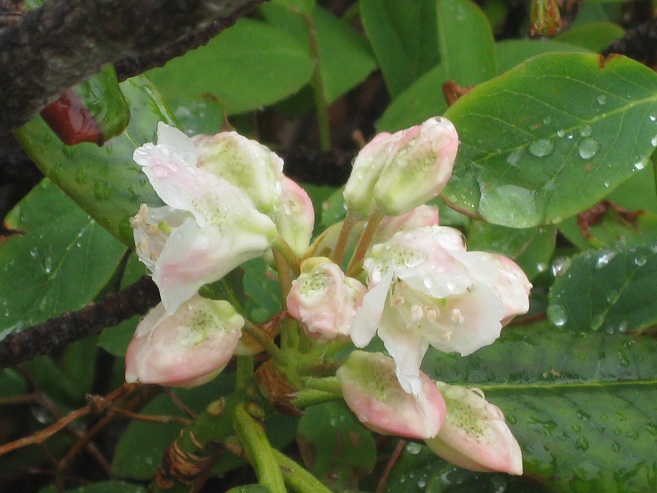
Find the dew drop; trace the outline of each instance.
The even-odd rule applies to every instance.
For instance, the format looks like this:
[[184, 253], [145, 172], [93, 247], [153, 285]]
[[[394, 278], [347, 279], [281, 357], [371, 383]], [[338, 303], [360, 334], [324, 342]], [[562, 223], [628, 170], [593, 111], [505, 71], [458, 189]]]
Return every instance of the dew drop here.
[[649, 118], [650, 121], [653, 122], [657, 121], [657, 116], [653, 115], [650, 115]]
[[646, 162], [644, 161], [638, 161], [633, 165], [636, 170], [642, 170], [645, 168], [646, 164]]
[[422, 445], [418, 443], [410, 442], [406, 445], [405, 449], [408, 453], [412, 455], [416, 455], [420, 453], [422, 449]]
[[596, 269], [600, 269], [604, 267], [616, 256], [616, 252], [612, 251], [608, 251], [600, 255], [600, 256], [597, 260], [595, 266]]
[[562, 129], [561, 129], [557, 131], [557, 136], [561, 138], [562, 137], [566, 134], [566, 131]]
[[531, 143], [529, 147], [529, 152], [533, 155], [537, 157], [544, 157], [549, 155], [553, 152], [554, 148], [554, 144], [550, 141], [546, 139], [540, 139]]
[[596, 98], [598, 103], [601, 105], [603, 105], [607, 103], [607, 96], [603, 95], [598, 95]]
[[562, 327], [567, 324], [568, 319], [566, 311], [561, 305], [550, 305], [547, 310], [547, 314], [552, 323], [558, 327]]
[[592, 131], [593, 130], [591, 125], [587, 124], [585, 124], [579, 131], [581, 136], [583, 137], [587, 137], [591, 135]]
[[653, 137], [652, 137], [650, 141], [650, 142], [653, 147], [657, 147], [657, 135]]
[[571, 258], [563, 256], [555, 259], [552, 265], [551, 269], [554, 276], [556, 277], [564, 275], [570, 266], [571, 264]]
[[638, 266], [640, 267], [646, 264], [647, 260], [645, 256], [639, 255], [633, 259], [633, 263]]
[[507, 159], [507, 163], [511, 164], [513, 166], [517, 165], [520, 159], [520, 158], [522, 151], [521, 149], [517, 149], [510, 153]]
[[583, 159], [591, 159], [598, 151], [600, 146], [598, 142], [594, 139], [590, 137], [585, 137], [579, 144], [578, 148], [578, 152], [579, 156]]

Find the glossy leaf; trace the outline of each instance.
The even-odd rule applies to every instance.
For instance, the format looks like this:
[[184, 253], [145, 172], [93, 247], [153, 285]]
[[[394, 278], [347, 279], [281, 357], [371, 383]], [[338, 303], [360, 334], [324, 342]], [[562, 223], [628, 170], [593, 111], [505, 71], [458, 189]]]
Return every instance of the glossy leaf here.
[[654, 295], [654, 285], [657, 278], [657, 249], [652, 246], [631, 246], [588, 251], [574, 257], [565, 273], [556, 279], [550, 293], [549, 317], [554, 324], [565, 329], [579, 332], [598, 331], [609, 333], [622, 333], [628, 330], [637, 330], [657, 323], [657, 300]]
[[314, 406], [307, 409], [299, 424], [298, 433], [298, 442], [307, 467], [312, 473], [335, 491], [357, 488], [359, 478], [373, 471], [376, 459], [376, 447], [372, 433], [366, 430], [343, 403], [331, 402]]
[[[436, 2], [437, 10], [437, 21], [441, 63], [449, 79], [455, 81], [458, 85], [466, 86], [483, 82], [493, 77], [496, 73], [495, 47], [493, 33], [487, 18], [479, 6], [470, 0], [441, 0]], [[466, 31], [469, 36], [463, 36]]]
[[274, 103], [296, 92], [310, 80], [313, 64], [304, 45], [281, 29], [263, 22], [242, 18], [232, 27], [211, 40], [207, 45], [188, 52], [183, 56], [171, 60], [164, 67], [151, 70], [147, 74], [165, 98], [173, 100], [180, 97], [210, 94], [219, 99], [227, 114], [234, 114], [254, 110], [262, 106]]
[[[376, 66], [373, 54], [369, 45], [353, 28], [322, 7], [316, 5], [311, 11], [311, 17], [316, 31], [323, 86], [326, 100], [331, 103], [341, 95], [361, 82], [374, 70]], [[260, 11], [270, 23], [291, 35], [305, 48], [306, 53], [310, 53], [307, 28], [301, 17], [287, 8], [276, 3], [266, 3], [261, 5]]]
[[479, 216], [494, 224], [524, 228], [557, 222], [593, 205], [638, 170], [643, 168], [657, 141], [657, 75], [650, 69], [629, 59], [617, 56], [604, 60], [600, 56], [584, 54], [547, 54], [535, 58], [509, 72], [477, 87], [450, 107], [445, 115], [454, 122], [462, 142], [452, 178], [442, 196], [457, 208]]
[[0, 284], [2, 292], [0, 296], [0, 337], [19, 331], [66, 311], [78, 310], [91, 301], [111, 278], [125, 250], [124, 246], [110, 235], [55, 186], [46, 179], [19, 203], [6, 218], [6, 227], [18, 231], [0, 243]]
[[377, 125], [377, 130], [382, 131], [393, 132], [407, 128], [421, 123], [433, 116], [438, 116], [443, 114], [448, 107], [442, 89], [442, 84], [448, 80], [447, 73], [442, 65], [437, 65], [424, 74], [409, 87], [396, 97], [386, 109]]
[[616, 24], [608, 22], [598, 22], [594, 23], [589, 23], [577, 26], [570, 29], [553, 38], [554, 40], [568, 43], [583, 47], [594, 52], [600, 52], [608, 46], [615, 40], [624, 35], [624, 29]]
[[16, 137], [44, 174], [76, 201], [87, 213], [112, 234], [131, 247], [134, 243], [129, 218], [135, 214], [142, 202], [157, 206], [162, 204], [138, 165], [132, 161], [132, 154], [137, 147], [145, 143], [154, 141], [158, 122], [162, 121], [173, 124], [172, 119], [154, 88], [143, 78], [133, 78], [120, 85], [130, 105], [132, 117], [128, 129], [121, 135], [109, 141], [102, 148], [86, 142], [72, 147], [63, 145], [40, 118], [35, 118], [15, 132]]
[[576, 45], [558, 41], [554, 41], [546, 42], [542, 40], [516, 39], [511, 39], [496, 43], [496, 53], [498, 73], [501, 74], [534, 57], [542, 54], [549, 53], [588, 52], [586, 48]]
[[534, 277], [547, 269], [555, 247], [556, 231], [554, 227], [538, 227], [526, 229], [518, 229], [488, 224], [480, 221], [472, 221], [468, 230], [468, 249], [477, 250], [502, 254], [514, 260], [523, 270], [530, 279]]
[[653, 357], [657, 349], [657, 340], [602, 333], [577, 334], [561, 331], [546, 323], [533, 326], [504, 329], [502, 338], [492, 346], [480, 350], [466, 358], [431, 351], [424, 360], [423, 369], [434, 378], [482, 389], [489, 400], [501, 408], [522, 448], [526, 476], [543, 483], [547, 490], [561, 493], [614, 491], [625, 492], [653, 491], [657, 486], [657, 459], [654, 453], [654, 443], [657, 431], [654, 421], [654, 403], [657, 398], [657, 360]]
[[436, 19], [435, 0], [417, 0], [400, 2], [396, 0], [361, 0], [359, 3], [361, 16], [364, 28], [373, 48], [389, 92], [392, 98], [396, 97], [422, 75], [439, 62], [436, 28]]

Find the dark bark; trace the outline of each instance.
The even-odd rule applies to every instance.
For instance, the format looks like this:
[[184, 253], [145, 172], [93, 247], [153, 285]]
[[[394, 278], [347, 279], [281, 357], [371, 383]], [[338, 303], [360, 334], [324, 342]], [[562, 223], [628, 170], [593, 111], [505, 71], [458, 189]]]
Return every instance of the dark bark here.
[[99, 302], [89, 304], [80, 311], [66, 313], [16, 334], [10, 334], [0, 341], [0, 369], [14, 366], [38, 355], [49, 354], [63, 349], [69, 344], [90, 335], [99, 333], [104, 328], [113, 326], [138, 314], [142, 314], [159, 302], [159, 293], [157, 288], [150, 277], [145, 277], [119, 292], [111, 294]]
[[[255, 8], [262, 0], [192, 0], [173, 2], [164, 2], [160, 0], [49, 0], [42, 8], [25, 13], [16, 24], [5, 29], [0, 35], [0, 135], [21, 125], [60, 95], [62, 91], [84, 80], [108, 63], [126, 59], [137, 59], [144, 54], [181, 53], [172, 45], [177, 42], [194, 40], [197, 32], [216, 32], [232, 24], [241, 16]], [[128, 70], [129, 61], [125, 60], [125, 74], [133, 74], [134, 68]], [[206, 38], [201, 33], [199, 42]]]

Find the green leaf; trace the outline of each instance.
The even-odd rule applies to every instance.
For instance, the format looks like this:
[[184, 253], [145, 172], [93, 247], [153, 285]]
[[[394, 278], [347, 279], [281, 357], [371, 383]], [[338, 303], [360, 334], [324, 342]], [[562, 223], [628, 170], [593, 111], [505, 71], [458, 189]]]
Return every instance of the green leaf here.
[[580, 25], [570, 29], [552, 39], [583, 47], [593, 52], [600, 52], [608, 46], [615, 40], [624, 35], [624, 29], [616, 24], [608, 22], [597, 22]]
[[486, 16], [477, 4], [469, 0], [440, 0], [436, 2], [437, 10], [437, 21], [441, 63], [449, 79], [463, 86], [480, 83], [490, 79], [496, 75], [495, 44], [491, 27]]
[[657, 477], [653, 473], [657, 466], [654, 446], [657, 430], [654, 421], [654, 404], [657, 397], [657, 360], [654, 356], [657, 350], [657, 340], [602, 333], [577, 334], [557, 330], [551, 325], [545, 323], [523, 328], [507, 328], [496, 343], [464, 358], [432, 351], [425, 357], [423, 368], [432, 378], [479, 388], [485, 392], [488, 400], [501, 408], [523, 451], [525, 475], [544, 484], [548, 490], [561, 493], [634, 492], [654, 491], [657, 486]]
[[127, 131], [111, 140], [101, 147], [90, 143], [84, 143], [74, 146], [64, 146], [39, 116], [14, 132], [17, 139], [44, 174], [62, 189], [102, 226], [130, 247], [134, 244], [129, 218], [137, 212], [140, 204], [158, 205], [162, 204], [138, 165], [131, 160], [134, 150], [142, 144], [154, 141], [159, 120], [173, 125], [172, 119], [152, 85], [143, 78], [134, 78], [122, 83], [121, 87], [130, 105], [131, 119]]
[[472, 221], [468, 230], [468, 249], [473, 250], [478, 250], [502, 254], [516, 261], [527, 275], [531, 279], [547, 269], [555, 247], [556, 231], [555, 227], [538, 227], [525, 229], [509, 228], [490, 224], [479, 221]]
[[511, 493], [544, 493], [543, 489], [535, 483], [525, 479], [504, 474], [497, 474], [474, 472], [459, 468], [439, 458], [427, 447], [411, 441], [406, 446], [387, 479], [385, 493], [494, 493], [498, 492]]
[[242, 18], [233, 26], [211, 40], [207, 45], [188, 52], [183, 56], [169, 61], [164, 67], [151, 70], [147, 74], [165, 98], [173, 100], [180, 97], [210, 94], [219, 98], [227, 114], [244, 113], [281, 100], [297, 91], [310, 80], [313, 64], [304, 45], [281, 29], [263, 22]]
[[[131, 421], [122, 435], [117, 446], [112, 464], [112, 471], [116, 476], [140, 480], [146, 480], [152, 478], [159, 464], [168, 445], [174, 441], [178, 435], [182, 425], [177, 423], [157, 423], [141, 421]], [[171, 390], [182, 402], [196, 412], [200, 412], [213, 400], [222, 395], [226, 395], [233, 391], [233, 384], [229, 374], [222, 374], [210, 383], [189, 390], [179, 389]], [[140, 410], [142, 415], [171, 416], [187, 418], [181, 410], [176, 407], [166, 395], [159, 395]], [[240, 461], [232, 461], [233, 468]]]
[[340, 402], [331, 402], [314, 406], [307, 409], [299, 424], [297, 440], [309, 471], [335, 491], [342, 491], [346, 488], [356, 488], [359, 478], [373, 471], [376, 459], [376, 447], [372, 433], [365, 429], [344, 404]]
[[558, 41], [552, 41], [546, 42], [542, 40], [514, 39], [510, 40], [506, 40], [496, 43], [497, 62], [498, 73], [501, 74], [534, 57], [542, 54], [560, 52], [564, 53], [573, 52], [588, 52], [589, 50], [580, 46]]
[[78, 310], [91, 301], [111, 278], [125, 250], [124, 246], [114, 239], [48, 180], [44, 180], [10, 212], [6, 219], [6, 226], [19, 232], [0, 242], [0, 314], [0, 338], [42, 322], [63, 312]]
[[246, 312], [248, 318], [255, 323], [260, 323], [267, 320], [282, 310], [282, 304], [280, 288], [278, 282], [268, 277], [266, 273], [268, 267], [265, 261], [261, 258], [245, 262], [241, 267], [244, 273], [244, 287], [246, 298], [244, 305]]
[[650, 246], [633, 246], [583, 252], [572, 259], [570, 266], [564, 274], [556, 279], [550, 292], [548, 314], [554, 324], [567, 330], [586, 332], [591, 331], [600, 331], [612, 333], [641, 329], [657, 323], [657, 301], [654, 295], [654, 283], [657, 278], [657, 248]]
[[439, 62], [436, 27], [436, 11], [435, 0], [415, 0], [411, 1], [387, 0], [361, 0], [359, 4], [362, 21], [367, 35], [373, 48], [391, 97], [395, 98], [423, 74]]
[[[353, 28], [330, 12], [317, 5], [311, 11], [312, 17], [317, 37], [321, 72], [326, 101], [330, 103], [365, 79], [376, 67], [375, 61], [370, 47], [367, 43]], [[260, 6], [259, 11], [264, 15], [268, 22], [293, 36], [301, 45], [305, 47], [306, 53], [310, 53], [307, 28], [301, 17], [284, 6], [276, 3], [267, 3]]]
[[[99, 481], [101, 482], [91, 483], [87, 485], [71, 489], [67, 489], [64, 493], [146, 493], [146, 489], [144, 487], [120, 481]], [[38, 493], [56, 493], [57, 491], [56, 486], [50, 486], [43, 489]]]
[[462, 142], [452, 178], [441, 196], [454, 206], [495, 224], [523, 228], [558, 222], [593, 205], [638, 170], [643, 168], [657, 141], [657, 75], [645, 66], [624, 57], [617, 56], [606, 60], [597, 55], [581, 54], [547, 54], [535, 58], [497, 78], [480, 85], [458, 100], [445, 114], [456, 126]]
[[381, 131], [394, 132], [422, 123], [431, 117], [443, 114], [448, 107], [442, 91], [442, 85], [448, 78], [443, 65], [437, 65], [417, 79], [414, 83], [395, 98], [387, 108], [377, 124], [377, 130]]

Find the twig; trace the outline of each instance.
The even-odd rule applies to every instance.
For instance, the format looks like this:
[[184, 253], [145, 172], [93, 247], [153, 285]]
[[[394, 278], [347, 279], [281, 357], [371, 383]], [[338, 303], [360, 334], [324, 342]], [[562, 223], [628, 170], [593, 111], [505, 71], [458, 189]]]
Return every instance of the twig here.
[[141, 314], [156, 304], [159, 300], [159, 293], [155, 285], [150, 278], [145, 277], [117, 293], [111, 293], [101, 301], [89, 304], [80, 311], [66, 313], [18, 333], [7, 335], [0, 343], [0, 368], [10, 367], [38, 355], [51, 353], [61, 349], [73, 342], [89, 335], [98, 333], [103, 329], [117, 324], [137, 314]]
[[17, 23], [0, 33], [0, 134], [4, 134], [26, 122], [46, 105], [54, 100], [66, 89], [86, 79], [106, 64], [130, 57], [138, 57], [146, 53], [156, 53], [177, 42], [193, 37], [194, 32], [209, 29], [213, 22], [219, 22], [219, 29], [231, 25], [240, 16], [250, 11], [264, 0], [193, 0], [182, 2], [164, 2], [156, 0], [50, 0], [43, 7], [25, 13]]
[[70, 412], [62, 418], [48, 427], [41, 430], [29, 436], [1, 445], [0, 446], [0, 456], [16, 449], [35, 444], [40, 444], [62, 429], [67, 426], [72, 422], [88, 414], [99, 412], [111, 405], [114, 401], [123, 397], [126, 393], [130, 392], [134, 389], [134, 385], [127, 384], [105, 397], [97, 396], [92, 396], [90, 404], [82, 408]]

